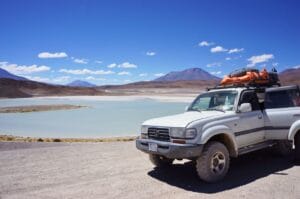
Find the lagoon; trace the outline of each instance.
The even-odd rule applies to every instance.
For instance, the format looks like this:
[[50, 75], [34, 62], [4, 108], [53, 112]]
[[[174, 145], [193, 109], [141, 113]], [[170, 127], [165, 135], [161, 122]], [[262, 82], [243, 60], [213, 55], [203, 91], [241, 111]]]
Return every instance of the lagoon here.
[[170, 100], [159, 100], [159, 98], [145, 98], [141, 97], [133, 98], [119, 97], [111, 98], [75, 97], [53, 97], [33, 98], [11, 99], [0, 99], [0, 107], [33, 105], [69, 104], [74, 105], [87, 106], [87, 108], [83, 108], [71, 110], [63, 110], [23, 113], [0, 113], [0, 134], [12, 135], [16, 136], [45, 137], [54, 138], [52, 137], [71, 138], [95, 138], [121, 136], [135, 136], [139, 134], [141, 123], [148, 119], [173, 114], [182, 113], [185, 107], [192, 98], [185, 99], [181, 100], [177, 98]]

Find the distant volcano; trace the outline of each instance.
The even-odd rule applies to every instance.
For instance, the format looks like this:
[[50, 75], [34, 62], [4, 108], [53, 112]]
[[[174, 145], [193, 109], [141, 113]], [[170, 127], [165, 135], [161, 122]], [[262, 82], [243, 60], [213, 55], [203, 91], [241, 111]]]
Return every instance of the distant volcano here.
[[204, 70], [200, 68], [191, 68], [181, 71], [177, 71], [171, 72], [165, 75], [154, 80], [155, 81], [170, 81], [193, 80], [219, 80], [221, 79], [217, 77]]
[[67, 86], [76, 87], [95, 87], [97, 86], [93, 84], [86, 81], [78, 80], [76, 80], [68, 84], [67, 85]]

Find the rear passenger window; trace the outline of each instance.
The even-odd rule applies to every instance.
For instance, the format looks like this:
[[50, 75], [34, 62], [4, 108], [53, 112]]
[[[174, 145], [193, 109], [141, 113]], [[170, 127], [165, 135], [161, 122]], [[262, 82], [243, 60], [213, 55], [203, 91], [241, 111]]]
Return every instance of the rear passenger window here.
[[292, 90], [287, 90], [275, 91], [266, 93], [265, 103], [265, 107], [266, 109], [279, 108], [284, 108], [291, 107], [300, 106], [300, 102], [299, 91], [294, 89], [293, 90], [291, 89]]

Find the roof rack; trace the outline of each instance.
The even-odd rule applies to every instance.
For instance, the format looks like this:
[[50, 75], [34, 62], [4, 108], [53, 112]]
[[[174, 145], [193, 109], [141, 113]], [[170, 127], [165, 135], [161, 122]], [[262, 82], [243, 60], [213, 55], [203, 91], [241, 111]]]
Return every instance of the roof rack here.
[[217, 85], [217, 86], [209, 88], [208, 86], [207, 91], [218, 89], [237, 88], [241, 88], [254, 89], [263, 89], [275, 87], [275, 86], [280, 87], [281, 85], [280, 83], [269, 85], [271, 84], [258, 84], [251, 83], [247, 84], [237, 84], [226, 86]]

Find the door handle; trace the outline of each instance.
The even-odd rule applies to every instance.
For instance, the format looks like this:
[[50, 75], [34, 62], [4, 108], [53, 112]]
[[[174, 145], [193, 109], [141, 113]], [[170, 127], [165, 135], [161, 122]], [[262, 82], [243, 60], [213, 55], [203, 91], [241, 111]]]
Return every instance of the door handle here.
[[262, 115], [260, 115], [259, 114], [258, 119], [262, 119]]

